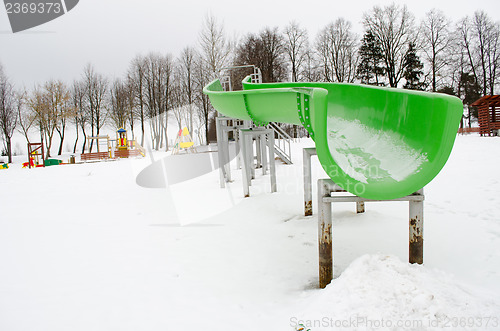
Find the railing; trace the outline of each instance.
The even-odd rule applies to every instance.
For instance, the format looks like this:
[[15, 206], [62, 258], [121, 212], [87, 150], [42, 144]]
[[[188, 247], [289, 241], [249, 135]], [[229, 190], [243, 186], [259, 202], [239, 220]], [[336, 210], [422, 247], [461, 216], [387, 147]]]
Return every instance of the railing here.
[[144, 158], [146, 155], [146, 149], [140, 145], [137, 141], [134, 140], [134, 145], [135, 149], [137, 149]]
[[216, 70], [218, 74], [219, 81], [220, 81], [224, 91], [232, 91], [232, 87], [231, 78], [229, 74], [223, 75], [221, 75], [221, 72], [243, 68], [252, 68], [254, 72], [250, 75], [251, 77], [251, 83], [262, 83], [262, 77], [261, 70], [257, 67], [254, 65], [242, 65], [240, 66], [233, 66], [229, 67], [217, 68]]
[[291, 141], [294, 139], [289, 135], [280, 127], [274, 122], [270, 122], [267, 126], [268, 129], [273, 129], [276, 135], [275, 144], [275, 149], [284, 162], [288, 164], [292, 164], [291, 155]]

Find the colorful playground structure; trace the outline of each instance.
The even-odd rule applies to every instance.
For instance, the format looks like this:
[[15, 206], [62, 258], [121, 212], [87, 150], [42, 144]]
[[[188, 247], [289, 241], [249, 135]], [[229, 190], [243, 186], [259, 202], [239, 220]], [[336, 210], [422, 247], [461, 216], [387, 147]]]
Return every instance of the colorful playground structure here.
[[44, 147], [43, 142], [39, 142], [41, 143], [28, 143], [27, 148], [28, 146], [28, 161], [24, 163], [23, 164], [23, 168], [43, 167], [45, 166], [45, 162]]
[[[104, 136], [97, 136], [87, 137], [87, 144], [89, 151], [81, 154], [81, 160], [85, 162], [88, 161], [104, 160], [122, 158], [126, 158], [138, 156], [146, 156], [146, 150], [134, 140], [128, 140], [127, 131], [123, 128], [119, 128], [116, 132], [116, 140], [112, 140], [108, 135]], [[98, 152], [90, 152], [94, 147], [94, 144]]]
[[191, 136], [187, 127], [183, 127], [185, 128], [179, 130], [174, 143], [174, 147], [172, 152], [172, 156], [173, 155], [179, 154], [180, 151], [184, 151], [188, 153], [190, 152], [193, 153], [197, 153], [197, 151], [195, 147], [194, 146], [194, 142]]

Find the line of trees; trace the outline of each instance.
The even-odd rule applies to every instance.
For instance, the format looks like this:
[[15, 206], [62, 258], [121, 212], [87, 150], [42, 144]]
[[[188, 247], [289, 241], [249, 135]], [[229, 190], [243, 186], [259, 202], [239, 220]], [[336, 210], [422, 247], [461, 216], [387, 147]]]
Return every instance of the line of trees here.
[[[47, 148], [47, 156], [50, 156], [54, 133], [59, 139], [58, 154], [62, 153], [66, 130], [70, 127], [75, 130], [76, 136], [73, 146], [74, 153], [81, 144], [81, 151], [94, 148], [86, 145], [86, 137], [98, 135], [106, 124], [129, 129], [141, 145], [148, 139], [155, 150], [169, 149], [167, 137], [168, 120], [172, 115], [179, 127], [186, 126], [206, 143], [210, 140], [214, 111], [207, 97], [202, 92], [203, 87], [217, 76], [219, 67], [253, 64], [261, 69], [264, 82], [297, 81], [355, 82], [373, 85], [448, 93], [460, 97], [466, 107], [483, 95], [494, 94], [498, 89], [500, 77], [500, 24], [493, 21], [484, 11], [479, 11], [454, 23], [441, 11], [431, 9], [419, 23], [406, 6], [392, 4], [384, 7], [376, 6], [363, 14], [362, 24], [364, 31], [362, 37], [355, 33], [351, 22], [339, 17], [319, 31], [314, 39], [310, 39], [307, 31], [296, 22], [290, 22], [285, 28], [267, 27], [257, 33], [249, 33], [237, 41], [229, 39], [222, 23], [210, 15], [205, 18], [196, 47], [187, 46], [177, 58], [169, 54], [152, 53], [133, 57], [124, 76], [111, 82], [88, 63], [80, 78], [69, 84], [59, 81], [48, 81], [28, 91], [15, 90], [0, 63], [0, 129], [5, 152], [11, 162], [12, 148], [11, 139], [16, 129], [29, 141], [31, 132], [37, 132]], [[469, 125], [474, 112], [468, 111]]]

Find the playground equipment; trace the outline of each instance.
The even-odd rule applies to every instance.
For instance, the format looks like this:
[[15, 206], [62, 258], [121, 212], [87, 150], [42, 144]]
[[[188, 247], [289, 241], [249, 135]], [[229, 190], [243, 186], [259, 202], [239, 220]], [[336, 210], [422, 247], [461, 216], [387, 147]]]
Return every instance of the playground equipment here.
[[[112, 153], [111, 142], [108, 135], [104, 136], [97, 136], [87, 137], [87, 143], [89, 147], [89, 152], [81, 154], [81, 160], [84, 161], [99, 160], [112, 158]], [[98, 152], [91, 152], [91, 147], [92, 149], [95, 143]]]
[[139, 144], [134, 140], [128, 140], [127, 131], [123, 128], [119, 128], [117, 131], [116, 147], [114, 151], [114, 158], [126, 158], [134, 156], [138, 156], [140, 155], [145, 156], [145, 149]]
[[471, 106], [477, 107], [478, 109], [479, 132], [481, 136], [486, 136], [497, 135], [500, 130], [500, 95], [486, 95], [479, 99], [474, 102]]
[[182, 150], [183, 150], [189, 153], [189, 152], [193, 153], [197, 153], [197, 151], [195, 147], [194, 146], [194, 142], [191, 136], [187, 127], [183, 127], [185, 128], [179, 130], [176, 139], [174, 143], [174, 147], [172, 153], [172, 155], [180, 154], [178, 153]]
[[[310, 157], [317, 154], [324, 169], [330, 179], [318, 179], [318, 210], [319, 279], [320, 287], [325, 287], [333, 278], [332, 218], [331, 204], [339, 202], [356, 202], [358, 213], [364, 212], [364, 201], [409, 201], [409, 263], [423, 263], [423, 187], [437, 175], [446, 162], [451, 152], [462, 113], [462, 102], [457, 98], [442, 94], [339, 83], [276, 83], [264, 84], [252, 81], [252, 76], [247, 76], [242, 83], [243, 91], [225, 91], [220, 81], [216, 80], [204, 87], [204, 93], [208, 95], [215, 109], [227, 116], [245, 120], [252, 120], [257, 126], [264, 126], [272, 121], [304, 125], [315, 142], [316, 149], [304, 149], [304, 184], [305, 214], [310, 215], [312, 211]], [[339, 192], [349, 192], [354, 195], [338, 195]]]
[[9, 164], [7, 163], [0, 163], [0, 170], [4, 169], [8, 169], [9, 168]]
[[119, 150], [126, 150], [128, 149], [127, 140], [127, 131], [123, 128], [122, 127], [117, 130], [116, 149]]
[[206, 86], [204, 90], [216, 110], [227, 116], [250, 121], [262, 126], [272, 122], [280, 122], [303, 125], [315, 141], [319, 159], [327, 174], [339, 187], [360, 197], [377, 200], [389, 200], [407, 196], [421, 189], [437, 175], [446, 162], [451, 152], [462, 113], [462, 103], [458, 98], [443, 94], [342, 83], [252, 83], [250, 75], [243, 80], [243, 91], [224, 91], [218, 78]]
[[81, 154], [81, 161], [106, 160], [118, 158], [127, 158], [133, 156], [145, 155], [146, 152], [144, 148], [134, 140], [128, 140], [127, 131], [121, 127], [117, 131], [116, 147], [114, 150], [112, 145], [115, 140], [111, 140], [108, 135], [102, 136], [88, 137], [88, 146], [91, 147], [94, 141], [97, 148], [97, 152], [89, 152]]
[[43, 142], [39, 142], [41, 143], [28, 143], [27, 148], [28, 146], [28, 162], [23, 163], [23, 168], [41, 167], [45, 167], [44, 148]]

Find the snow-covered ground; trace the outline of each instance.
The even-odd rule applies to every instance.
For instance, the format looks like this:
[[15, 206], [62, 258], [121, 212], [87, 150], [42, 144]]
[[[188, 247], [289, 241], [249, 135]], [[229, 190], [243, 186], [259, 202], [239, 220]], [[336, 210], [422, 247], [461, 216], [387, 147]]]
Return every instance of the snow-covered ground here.
[[[325, 290], [318, 289], [317, 217], [302, 217], [303, 205], [301, 148], [314, 146], [311, 140], [303, 140], [293, 146], [294, 165], [277, 165], [278, 192], [271, 195], [269, 177], [258, 175], [251, 188], [251, 198], [242, 199], [241, 174], [233, 167], [234, 182], [220, 190], [217, 171], [166, 189], [148, 189], [136, 185], [136, 175], [152, 162], [152, 158], [59, 166], [29, 170], [20, 168], [24, 158], [18, 157], [8, 170], [0, 170], [0, 331], [138, 330], [297, 330], [302, 325], [312, 330], [331, 329], [495, 330], [500, 328], [500, 177], [497, 170], [500, 163], [500, 138], [459, 136], [449, 162], [435, 180], [426, 187], [423, 266], [407, 264], [408, 229], [407, 202], [367, 203], [366, 213], [357, 215], [353, 204], [339, 204], [333, 209], [335, 274], [336, 278]], [[314, 160], [313, 180], [324, 176], [318, 161]], [[156, 153], [152, 156], [158, 160], [166, 154]]]

